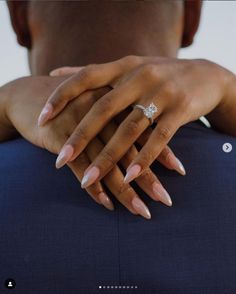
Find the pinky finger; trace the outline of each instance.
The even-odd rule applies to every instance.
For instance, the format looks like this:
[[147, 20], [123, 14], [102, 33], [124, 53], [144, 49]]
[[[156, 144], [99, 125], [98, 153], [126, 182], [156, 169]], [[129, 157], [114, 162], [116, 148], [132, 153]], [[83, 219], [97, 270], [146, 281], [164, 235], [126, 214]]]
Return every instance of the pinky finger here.
[[[164, 166], [169, 169], [177, 171], [178, 173], [182, 175], [186, 175], [186, 171], [182, 163], [176, 156], [169, 146], [167, 144], [156, 159], [158, 161]], [[153, 131], [154, 130], [150, 127], [143, 132], [137, 140], [138, 145], [142, 146], [141, 147], [145, 145], [151, 135]], [[125, 111], [118, 115], [117, 119], [118, 123], [121, 123], [126, 117], [129, 113], [129, 112], [125, 110]]]
[[[186, 171], [182, 163], [176, 156], [169, 146], [165, 146], [156, 160], [160, 162], [162, 165], [171, 170], [175, 170], [176, 171], [183, 176], [186, 175]], [[145, 144], [148, 140], [150, 136], [153, 131], [151, 128], [148, 128], [139, 138], [137, 142], [141, 146], [145, 145]]]
[[157, 160], [163, 165], [167, 168], [172, 170], [176, 170], [179, 174], [184, 175], [182, 176], [186, 175], [186, 171], [181, 161], [178, 159], [170, 148], [171, 147], [166, 146], [162, 151], [158, 157]]

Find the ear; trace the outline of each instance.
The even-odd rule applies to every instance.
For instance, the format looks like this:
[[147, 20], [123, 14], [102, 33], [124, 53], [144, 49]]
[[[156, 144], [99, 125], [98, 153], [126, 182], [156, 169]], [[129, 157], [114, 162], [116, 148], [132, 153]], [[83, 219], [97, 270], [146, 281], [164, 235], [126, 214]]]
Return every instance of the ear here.
[[194, 37], [198, 29], [200, 20], [202, 4], [202, 0], [185, 0], [184, 3], [184, 26], [182, 42], [182, 47], [186, 47], [192, 44], [194, 39]]
[[8, 6], [12, 25], [15, 32], [17, 36], [17, 40], [19, 44], [28, 48], [29, 50], [31, 47], [31, 37], [28, 24], [28, 9], [29, 1], [7, 1]]

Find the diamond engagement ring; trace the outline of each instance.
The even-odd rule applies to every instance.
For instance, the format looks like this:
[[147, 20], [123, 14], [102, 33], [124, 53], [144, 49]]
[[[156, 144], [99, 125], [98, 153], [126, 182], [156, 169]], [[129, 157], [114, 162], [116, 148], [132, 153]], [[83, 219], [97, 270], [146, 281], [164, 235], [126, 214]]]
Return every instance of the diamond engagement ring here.
[[152, 103], [147, 107], [143, 107], [145, 106], [137, 104], [134, 106], [134, 110], [136, 108], [142, 110], [144, 115], [149, 119], [150, 123], [151, 126], [153, 123], [153, 117], [154, 115], [158, 110], [157, 106], [153, 103]]

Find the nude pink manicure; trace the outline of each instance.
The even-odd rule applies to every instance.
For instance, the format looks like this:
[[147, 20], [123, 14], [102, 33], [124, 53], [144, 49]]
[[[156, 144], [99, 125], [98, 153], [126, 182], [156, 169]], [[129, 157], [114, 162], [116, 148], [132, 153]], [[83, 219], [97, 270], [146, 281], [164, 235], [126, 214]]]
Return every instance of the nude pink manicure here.
[[126, 175], [124, 179], [125, 184], [126, 183], [129, 183], [138, 176], [141, 170], [141, 166], [137, 164], [134, 165], [130, 168], [127, 169]]
[[70, 145], [65, 145], [60, 152], [57, 158], [56, 163], [56, 168], [58, 168], [58, 169], [65, 165], [70, 159], [72, 156], [74, 152], [74, 148]]
[[154, 182], [152, 186], [154, 195], [162, 202], [168, 206], [172, 206], [172, 201], [169, 194], [168, 193], [163, 187], [160, 183], [156, 182]]
[[50, 117], [53, 111], [53, 106], [49, 103], [47, 103], [42, 110], [39, 116], [38, 121], [38, 126], [43, 126]]
[[173, 169], [180, 173], [182, 175], [186, 175], [186, 172], [184, 167], [180, 160], [173, 154], [171, 152], [168, 157], [168, 160]]
[[98, 167], [94, 166], [92, 167], [86, 171], [86, 172], [83, 177], [81, 182], [81, 186], [82, 188], [86, 188], [95, 182], [98, 178], [100, 174], [100, 171]]
[[98, 198], [101, 203], [105, 207], [109, 210], [113, 211], [114, 210], [114, 206], [112, 202], [108, 196], [103, 192], [101, 192], [100, 194], [99, 192]]
[[142, 216], [147, 219], [151, 219], [151, 214], [148, 208], [140, 198], [136, 197], [135, 196], [132, 200], [132, 203], [133, 207], [137, 213], [141, 215]]

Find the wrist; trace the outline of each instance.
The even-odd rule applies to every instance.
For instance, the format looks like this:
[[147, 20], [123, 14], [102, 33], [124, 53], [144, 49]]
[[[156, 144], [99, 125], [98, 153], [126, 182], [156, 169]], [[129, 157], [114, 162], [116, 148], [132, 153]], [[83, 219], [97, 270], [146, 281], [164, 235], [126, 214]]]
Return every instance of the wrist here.
[[229, 71], [226, 72], [228, 73], [227, 77], [225, 89], [225, 93], [222, 99], [222, 105], [227, 108], [231, 106], [232, 106], [232, 98], [235, 102], [236, 92], [236, 75], [233, 73]]
[[10, 100], [11, 94], [10, 96], [11, 90], [11, 83], [10, 83], [0, 87], [0, 141], [4, 141], [12, 138], [16, 136], [17, 134], [17, 132], [10, 120], [8, 115], [8, 111]]
[[[228, 70], [221, 66], [211, 61], [206, 61], [206, 69], [207, 74], [209, 77], [209, 85], [210, 89], [209, 94], [214, 96], [215, 101], [215, 105], [213, 109], [209, 114], [209, 115], [223, 111], [226, 100], [229, 85], [232, 78], [232, 73]], [[207, 71], [208, 67], [209, 71]]]
[[235, 136], [236, 134], [235, 122], [236, 114], [236, 78], [235, 74], [226, 69], [221, 67], [222, 80], [223, 90], [220, 101], [213, 111], [207, 115], [207, 117], [212, 125], [222, 132]]

